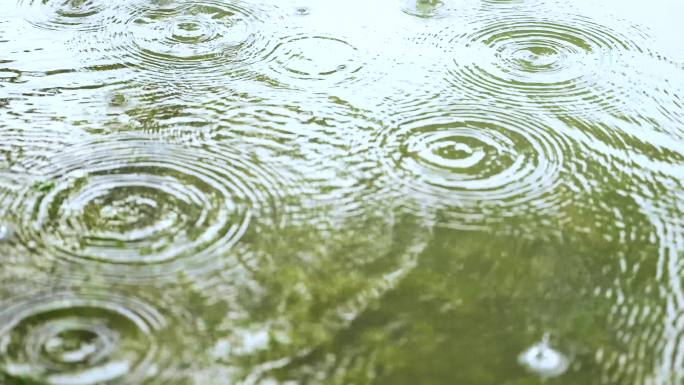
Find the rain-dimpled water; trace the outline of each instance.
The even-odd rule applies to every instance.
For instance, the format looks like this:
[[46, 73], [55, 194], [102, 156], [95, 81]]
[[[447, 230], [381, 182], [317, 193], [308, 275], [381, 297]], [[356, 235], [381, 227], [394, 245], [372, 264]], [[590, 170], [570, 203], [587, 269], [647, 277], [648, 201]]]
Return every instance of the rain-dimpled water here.
[[678, 0], [373, 0], [0, 0], [0, 385], [521, 385], [525, 384], [680, 385], [684, 382], [684, 111], [684, 3]]

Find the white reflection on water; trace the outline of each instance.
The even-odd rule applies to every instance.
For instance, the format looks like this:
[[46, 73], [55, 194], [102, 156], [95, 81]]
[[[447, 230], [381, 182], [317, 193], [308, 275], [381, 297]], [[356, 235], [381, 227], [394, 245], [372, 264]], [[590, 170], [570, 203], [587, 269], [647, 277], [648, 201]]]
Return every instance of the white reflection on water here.
[[548, 334], [544, 334], [542, 341], [530, 347], [519, 355], [518, 359], [520, 364], [526, 367], [527, 369], [543, 378], [550, 378], [560, 376], [567, 370], [570, 361], [564, 354], [551, 347]]

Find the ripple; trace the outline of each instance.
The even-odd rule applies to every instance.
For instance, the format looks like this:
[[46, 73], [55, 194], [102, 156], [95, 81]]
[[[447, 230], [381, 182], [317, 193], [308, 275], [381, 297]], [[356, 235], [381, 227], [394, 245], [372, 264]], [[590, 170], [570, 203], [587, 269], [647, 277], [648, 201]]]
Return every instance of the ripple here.
[[[57, 156], [32, 167], [36, 183], [22, 191], [11, 207], [17, 207], [17, 235], [24, 247], [46, 254], [46, 258], [72, 263], [85, 268], [97, 268], [100, 273], [124, 280], [157, 277], [182, 271], [186, 272], [207, 269], [209, 264], [214, 265], [241, 239], [254, 217], [270, 226], [278, 226], [277, 202], [286, 189], [273, 171], [261, 167], [257, 158], [227, 149], [215, 153], [200, 147], [172, 145], [142, 138], [111, 136], [68, 147], [61, 156]], [[70, 268], [70, 274], [78, 272]]]
[[332, 36], [299, 34], [282, 39], [268, 56], [268, 72], [282, 84], [297, 87], [309, 84], [319, 85], [323, 82], [335, 85], [353, 82], [360, 80], [358, 74], [365, 66], [361, 53], [354, 45], [342, 38]]
[[101, 0], [20, 0], [20, 4], [26, 6], [28, 11], [27, 16], [31, 24], [39, 28], [50, 30], [73, 29], [81, 31], [94, 31], [103, 28], [103, 23], [98, 17], [107, 8], [107, 3]]
[[4, 306], [0, 318], [0, 370], [12, 378], [37, 381], [57, 385], [77, 384], [82, 385], [112, 383], [126, 383], [139, 382], [154, 374], [159, 348], [155, 335], [167, 323], [161, 314], [145, 303], [132, 299], [121, 297], [111, 293], [82, 295], [69, 292], [63, 292], [36, 296]]
[[405, 0], [402, 6], [402, 11], [407, 14], [423, 18], [445, 17], [447, 13], [444, 12], [445, 6], [443, 2], [439, 0]]
[[251, 77], [250, 66], [263, 60], [273, 47], [275, 34], [284, 18], [278, 8], [236, 1], [226, 2], [207, 0], [189, 2], [185, 1], [172, 1], [151, 5], [139, 2], [121, 7], [119, 19], [107, 26], [107, 32], [98, 37], [96, 41], [89, 41], [87, 36], [81, 47], [95, 51], [100, 51], [110, 59], [133, 68], [150, 79], [170, 86], [181, 87], [191, 90], [199, 86], [220, 89], [220, 84]]
[[[196, 283], [195, 289], [209, 296], [211, 303], [227, 302], [231, 311], [227, 312], [224, 332], [217, 342], [223, 346], [216, 357], [226, 364], [236, 362], [251, 362], [250, 366], [237, 369], [252, 379], [259, 378], [263, 381], [234, 380], [233, 383], [263, 383], [266, 372], [300, 360], [307, 353], [329, 345], [340, 333], [344, 334], [365, 311], [381, 303], [387, 294], [398, 288], [414, 270], [432, 235], [430, 228], [424, 227], [421, 219], [411, 215], [398, 215], [390, 206], [377, 207], [373, 206], [356, 216], [332, 223], [324, 227], [301, 224], [286, 227], [273, 234], [265, 234], [254, 241], [260, 244], [256, 252], [249, 260], [249, 269], [239, 273], [237, 277], [226, 275]], [[251, 281], [236, 290], [235, 285], [246, 277]], [[307, 322], [301, 322], [302, 316], [306, 317]]]
[[[217, 123], [211, 132], [211, 139], [232, 148], [240, 148], [247, 152], [258, 153], [271, 162], [292, 169], [297, 177], [298, 202], [306, 201], [305, 209], [297, 209], [296, 215], [302, 215], [296, 222], [314, 223], [331, 221], [330, 215], [322, 215], [320, 209], [333, 208], [340, 217], [355, 216], [367, 206], [372, 206], [370, 199], [375, 195], [368, 187], [372, 187], [365, 178], [369, 173], [363, 158], [352, 143], [380, 128], [378, 118], [368, 111], [358, 108], [352, 102], [323, 94], [318, 96], [281, 89], [270, 92], [267, 99], [253, 98], [234, 101], [223, 99], [212, 102], [203, 114]], [[290, 212], [287, 217], [291, 220], [294, 213]]]
[[551, 211], [563, 204], [559, 189], [564, 162], [568, 151], [565, 140], [557, 134], [549, 122], [523, 114], [480, 105], [457, 104], [443, 107], [443, 112], [425, 114], [401, 121], [398, 126], [380, 133], [373, 143], [382, 163], [383, 173], [392, 180], [385, 183], [398, 194], [410, 196], [419, 207], [437, 211], [448, 209], [440, 223], [459, 228], [473, 228], [527, 211]]
[[439, 19], [454, 18], [467, 18], [482, 10], [483, 6], [483, 1], [479, 0], [400, 0], [401, 4], [401, 11], [408, 15], [423, 19], [433, 19], [436, 23]]
[[468, 96], [488, 95], [509, 106], [534, 112], [583, 112], [601, 110], [615, 111], [619, 109], [629, 71], [628, 62], [621, 57], [627, 52], [642, 52], [641, 48], [629, 37], [614, 31], [587, 18], [577, 17], [562, 21], [540, 19], [532, 17], [511, 17], [488, 21], [474, 33], [466, 34], [449, 41], [457, 47], [465, 47], [449, 66], [447, 82], [455, 89], [463, 92]]
[[[113, 127], [117, 131], [127, 131], [136, 130], [145, 134], [150, 137], [158, 137], [164, 140], [179, 143], [193, 142], [197, 143], [208, 140], [216, 130], [216, 113], [200, 105], [192, 105], [188, 103], [181, 103], [173, 101], [158, 101], [152, 109], [144, 104], [133, 106], [125, 110], [125, 115], [130, 119], [128, 123]], [[221, 112], [225, 114], [226, 110]]]

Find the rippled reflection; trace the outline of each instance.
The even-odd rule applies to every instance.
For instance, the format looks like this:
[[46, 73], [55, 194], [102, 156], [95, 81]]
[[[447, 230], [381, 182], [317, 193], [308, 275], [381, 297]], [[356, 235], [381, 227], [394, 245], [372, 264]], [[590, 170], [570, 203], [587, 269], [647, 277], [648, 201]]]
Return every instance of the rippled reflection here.
[[279, 43], [267, 60], [271, 61], [271, 69], [280, 75], [302, 80], [319, 81], [334, 77], [341, 78], [337, 81], [342, 81], [362, 69], [362, 63], [358, 63], [357, 49], [345, 41], [333, 37], [319, 36], [294, 36]]
[[139, 382], [154, 374], [159, 343], [155, 335], [158, 330], [166, 326], [165, 319], [155, 310], [142, 302], [118, 297], [110, 293], [97, 295], [80, 295], [68, 292], [58, 292], [33, 297], [23, 301], [4, 305], [0, 317], [2, 324], [0, 331], [0, 360], [3, 372], [17, 381], [32, 380], [53, 384], [90, 384]]
[[[133, 69], [146, 81], [163, 84], [150, 84], [160, 92], [167, 93], [175, 88], [188, 92], [195, 91], [200, 97], [202, 92], [217, 92], [223, 79], [233, 83], [239, 79], [256, 77], [250, 66], [263, 61], [275, 45], [275, 37], [273, 32], [284, 26], [282, 11], [277, 7], [237, 1], [225, 2], [203, 1], [177, 1], [149, 4], [137, 1], [116, 7], [115, 19], [107, 23], [100, 34], [77, 37], [79, 48], [111, 65], [124, 65]], [[175, 83], [174, 78], [184, 79]]]
[[103, 20], [98, 17], [108, 8], [106, 2], [99, 0], [23, 0], [19, 3], [23, 5], [28, 13], [30, 22], [40, 28], [58, 31], [64, 28], [72, 28], [83, 31], [95, 31], [101, 28]]
[[[395, 214], [389, 208], [382, 212], [368, 213], [315, 228], [308, 225], [285, 227], [278, 236], [256, 241], [255, 256], [246, 262], [252, 282], [237, 293], [230, 289], [235, 286], [235, 279], [213, 279], [197, 286], [205, 287], [211, 296], [219, 296], [216, 300], [227, 301], [226, 295], [232, 293], [243, 309], [234, 308], [225, 318], [226, 333], [221, 340], [231, 347], [219, 356], [222, 362], [233, 363], [246, 359], [253, 360], [262, 364], [241, 368], [240, 374], [247, 377], [264, 375], [261, 368], [278, 367], [328, 343], [349, 326], [360, 314], [378, 304], [385, 295], [393, 290], [416, 268], [420, 256], [432, 234], [418, 223], [415, 217]], [[316, 319], [314, 323], [308, 322], [311, 318]], [[364, 236], [357, 235], [364, 230]]]
[[80, 264], [98, 263], [110, 273], [127, 278], [172, 273], [212, 262], [216, 254], [225, 254], [244, 234], [253, 216], [259, 216], [259, 221], [277, 226], [277, 209], [284, 209], [277, 203], [281, 192], [277, 175], [260, 168], [248, 154], [232, 153], [227, 148], [218, 153], [208, 152], [198, 147], [186, 148], [133, 137], [119, 137], [115, 140], [95, 140], [67, 148], [64, 154], [29, 168], [36, 182], [19, 193], [13, 206], [23, 209], [11, 214], [21, 225], [17, 235], [26, 247], [50, 258], [58, 258]]
[[684, 288], [680, 271], [684, 249], [684, 53], [680, 45], [682, 4], [674, 0], [644, 2], [528, 0], [352, 0], [345, 2], [297, 0], [7, 0], [0, 13], [0, 383], [10, 385], [407, 384], [569, 384], [670, 385], [684, 381]]
[[[645, 50], [637, 42], [587, 18], [577, 17], [566, 17], [559, 21], [522, 15], [488, 21], [476, 26], [478, 31], [457, 37], [448, 42], [456, 47], [469, 47], [458, 56], [449, 70], [447, 80], [458, 90], [470, 95], [486, 94], [502, 98], [501, 102], [516, 108], [535, 111], [567, 112], [574, 113], [598, 109], [608, 111], [619, 109], [622, 102], [623, 87], [627, 79], [617, 77], [627, 64], [623, 59], [624, 52]], [[468, 56], [478, 56], [477, 62], [466, 61]]]
[[448, 218], [444, 224], [459, 227], [477, 226], [519, 213], [518, 210], [555, 210], [561, 202], [556, 199], [566, 157], [569, 153], [567, 139], [557, 132], [563, 128], [555, 122], [527, 116], [521, 114], [467, 104], [445, 105], [437, 111], [402, 120], [397, 126], [382, 131], [373, 144], [386, 174], [410, 196], [415, 196], [418, 205], [425, 205], [434, 209], [448, 209]]

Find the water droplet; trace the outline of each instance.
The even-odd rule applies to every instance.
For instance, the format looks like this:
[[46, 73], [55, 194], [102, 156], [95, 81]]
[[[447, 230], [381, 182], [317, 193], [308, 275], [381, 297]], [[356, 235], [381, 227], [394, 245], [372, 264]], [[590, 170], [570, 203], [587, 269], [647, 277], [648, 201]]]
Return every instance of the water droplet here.
[[404, 0], [404, 4], [402, 7], [402, 11], [407, 14], [423, 18], [438, 18], [447, 16], [450, 12], [450, 10], [446, 8], [444, 3], [439, 0]]
[[551, 347], [549, 341], [549, 336], [547, 333], [540, 342], [532, 346], [520, 354], [518, 358], [519, 363], [524, 366], [530, 371], [538, 375], [543, 378], [548, 378], [560, 376], [568, 369], [569, 364], [569, 360], [565, 355]]
[[310, 13], [310, 9], [306, 7], [297, 7], [295, 11], [297, 15], [303, 16], [311, 14]]
[[125, 105], [127, 101], [125, 95], [118, 93], [111, 95], [109, 99], [109, 105], [112, 107], [121, 107]]
[[0, 223], [0, 241], [4, 241], [8, 240], [11, 236], [12, 232], [11, 227], [7, 224]]

